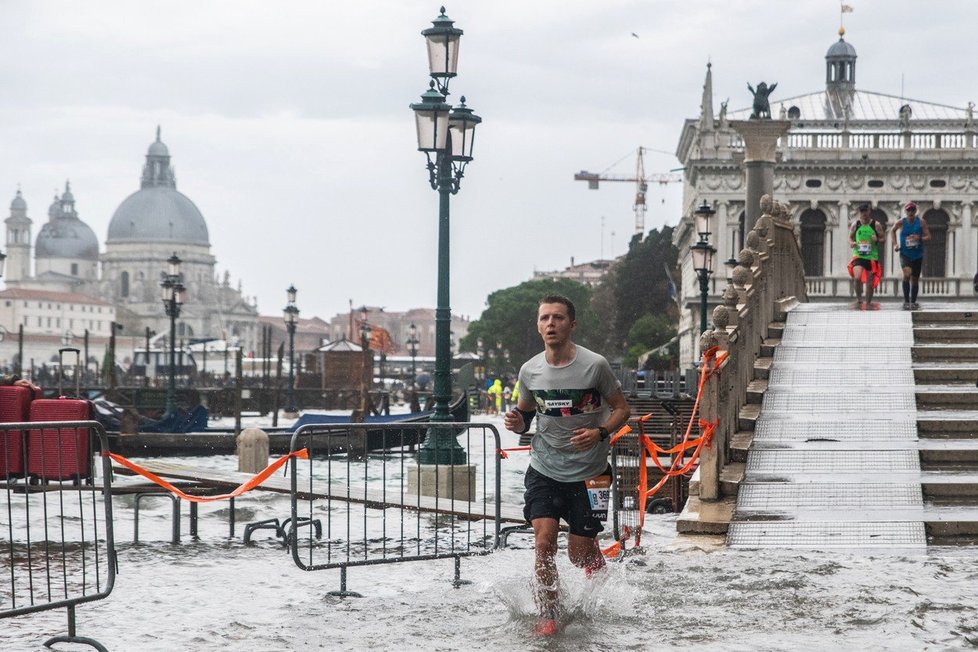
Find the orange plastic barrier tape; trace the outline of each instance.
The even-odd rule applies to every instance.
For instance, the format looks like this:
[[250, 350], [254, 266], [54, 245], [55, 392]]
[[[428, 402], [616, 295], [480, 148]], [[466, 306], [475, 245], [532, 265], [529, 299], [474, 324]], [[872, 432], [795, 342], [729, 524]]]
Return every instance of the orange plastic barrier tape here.
[[525, 446], [521, 447], [502, 448], [496, 450], [501, 459], [508, 459], [509, 457], [508, 452], [517, 452], [528, 451], [532, 450], [532, 446]]
[[229, 493], [212, 496], [197, 496], [186, 493], [162, 478], [120, 455], [108, 452], [102, 454], [108, 456], [114, 461], [155, 483], [181, 498], [190, 502], [201, 503], [225, 500], [239, 496], [253, 489], [262, 483], [280, 468], [291, 458], [308, 459], [308, 449], [302, 449], [284, 456], [278, 459], [252, 478]]

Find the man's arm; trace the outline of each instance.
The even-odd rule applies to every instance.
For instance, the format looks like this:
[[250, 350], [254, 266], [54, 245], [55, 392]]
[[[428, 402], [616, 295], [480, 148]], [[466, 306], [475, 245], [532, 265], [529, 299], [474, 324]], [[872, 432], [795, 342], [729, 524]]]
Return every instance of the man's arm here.
[[[605, 398], [611, 408], [611, 412], [606, 422], [600, 425], [608, 430], [611, 435], [628, 422], [631, 412], [630, 408], [620, 388], [616, 388], [614, 392]], [[598, 444], [602, 438], [598, 427], [577, 429], [569, 442], [578, 450], [589, 450]]]
[[[529, 430], [529, 422], [536, 408], [535, 404], [523, 396], [522, 391], [515, 408], [511, 410], [504, 415], [504, 425], [506, 429], [518, 434], [523, 434]], [[529, 414], [528, 418], [524, 413]]]
[[858, 220], [850, 226], [849, 233], [849, 245], [855, 247], [855, 234], [858, 224]]
[[931, 236], [927, 222], [921, 217], [922, 238], [925, 242], [930, 240]]
[[891, 230], [893, 235], [894, 243], [894, 251], [898, 251], [900, 247], [899, 240], [899, 233], [902, 227], [902, 217], [896, 221]]

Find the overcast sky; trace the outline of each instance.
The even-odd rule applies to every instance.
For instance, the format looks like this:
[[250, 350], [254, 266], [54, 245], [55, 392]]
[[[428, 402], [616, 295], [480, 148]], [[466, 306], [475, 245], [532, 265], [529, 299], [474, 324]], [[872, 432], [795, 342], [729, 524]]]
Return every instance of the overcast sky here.
[[[93, 228], [103, 247], [110, 218], [123, 199], [138, 189], [142, 163], [158, 123], [171, 153], [179, 190], [196, 202], [209, 226], [212, 253], [265, 314], [280, 314], [288, 284], [296, 284], [301, 315], [328, 318], [354, 301], [398, 310], [435, 305], [437, 194], [430, 189], [408, 107], [428, 85], [422, 29], [437, 15], [439, 3], [414, 0], [148, 1], [0, 1], [4, 43], [0, 66], [0, 201], [5, 209], [20, 183], [37, 235], [53, 195], [70, 178], [80, 217]], [[477, 318], [489, 292], [570, 263], [622, 254], [634, 229], [632, 184], [608, 183], [595, 192], [572, 176], [581, 169], [630, 173], [638, 145], [674, 153], [683, 119], [698, 115], [706, 62], [713, 62], [715, 105], [729, 97], [731, 111], [751, 104], [746, 82], [779, 82], [771, 101], [824, 88], [824, 52], [838, 37], [839, 3], [832, 0], [461, 0], [447, 4], [447, 13], [464, 32], [452, 99], [463, 95], [483, 120], [461, 192], [452, 198], [452, 312]], [[975, 0], [850, 0], [846, 39], [858, 49], [857, 88], [916, 99], [963, 107], [978, 96], [978, 75], [970, 55], [978, 12]], [[647, 228], [676, 223], [681, 211], [679, 186], [650, 186]], [[647, 155], [646, 172], [665, 172], [680, 165], [673, 154], [652, 152]]]

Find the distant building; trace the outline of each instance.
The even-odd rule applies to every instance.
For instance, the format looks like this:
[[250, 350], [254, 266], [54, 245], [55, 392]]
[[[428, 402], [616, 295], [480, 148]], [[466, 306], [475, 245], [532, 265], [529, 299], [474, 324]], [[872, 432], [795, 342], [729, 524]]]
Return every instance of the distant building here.
[[615, 261], [613, 260], [600, 259], [584, 263], [576, 264], [572, 256], [570, 266], [562, 270], [554, 271], [534, 271], [533, 276], [534, 280], [544, 278], [550, 278], [554, 279], [561, 278], [573, 280], [586, 285], [592, 286], [597, 284], [604, 276]]
[[[194, 202], [177, 190], [170, 154], [157, 129], [156, 140], [148, 147], [139, 189], [124, 199], [114, 213], [109, 224], [104, 253], [100, 253], [98, 240], [91, 228], [80, 219], [69, 183], [49, 208], [47, 221], [32, 241], [32, 221], [28, 214], [28, 206], [19, 189], [10, 206], [10, 216], [5, 220], [7, 264], [4, 282], [8, 289], [82, 295], [98, 300], [98, 305], [112, 306], [114, 320], [124, 325], [123, 349], [131, 339], [142, 335], [147, 327], [167, 337], [170, 325], [160, 298], [159, 276], [167, 267], [167, 259], [176, 252], [182, 261], [186, 301], [177, 322], [177, 338], [186, 342], [204, 339], [235, 339], [247, 350], [257, 349], [258, 311], [254, 301], [244, 296], [240, 286], [233, 288], [226, 272], [222, 280], [217, 279], [206, 221]], [[18, 320], [0, 304], [0, 324]]]
[[116, 309], [111, 303], [78, 293], [18, 288], [7, 288], [0, 293], [0, 366], [9, 369], [16, 367], [19, 345], [18, 336], [22, 326], [24, 335], [23, 369], [28, 369], [32, 358], [37, 365], [57, 361], [58, 349], [67, 344], [82, 350], [86, 333], [88, 334], [89, 358], [101, 363], [104, 345], [109, 339], [112, 324], [116, 318]]
[[[386, 311], [383, 307], [368, 306], [367, 319], [369, 325], [385, 328], [390, 335], [395, 355], [409, 355], [410, 324], [415, 324], [418, 339], [417, 356], [435, 356], [435, 308], [415, 308], [400, 312]], [[356, 308], [352, 312], [338, 313], [329, 322], [330, 342], [346, 339], [359, 343], [360, 308]], [[468, 318], [456, 315], [451, 315], [451, 326], [453, 349], [457, 351], [458, 342], [467, 335], [469, 326]]]
[[[933, 233], [924, 258], [922, 297], [950, 300], [973, 296], [970, 281], [976, 270], [978, 235], [974, 198], [978, 190], [978, 138], [971, 103], [966, 109], [861, 90], [856, 85], [856, 49], [841, 36], [825, 54], [825, 88], [801, 95], [771, 100], [773, 117], [791, 121], [790, 131], [779, 143], [774, 174], [774, 198], [789, 203], [802, 254], [809, 298], [847, 299], [853, 293], [846, 268], [851, 256], [847, 233], [860, 203], [871, 202], [874, 218], [890, 228], [902, 215], [902, 205], [912, 199]], [[676, 153], [685, 171], [683, 219], [673, 235], [681, 256], [683, 311], [680, 324], [681, 364], [688, 365], [696, 356], [699, 319], [699, 287], [688, 251], [696, 236], [692, 226], [692, 212], [704, 200], [717, 210], [710, 240], [718, 251], [710, 286], [711, 303], [716, 303], [727, 282], [722, 262], [743, 249], [745, 230], [745, 188], [743, 142], [728, 121], [749, 119], [751, 108], [727, 112], [725, 103], [714, 113], [711, 70], [708, 64], [699, 118], [685, 120]], [[901, 297], [899, 266], [890, 243], [883, 255], [884, 279], [878, 297]], [[778, 80], [780, 89], [800, 85], [796, 80]]]

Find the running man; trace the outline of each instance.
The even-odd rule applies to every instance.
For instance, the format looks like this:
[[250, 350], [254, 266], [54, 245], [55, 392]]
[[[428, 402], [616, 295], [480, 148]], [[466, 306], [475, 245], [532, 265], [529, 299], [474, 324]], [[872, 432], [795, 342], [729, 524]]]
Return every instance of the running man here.
[[540, 300], [536, 325], [546, 348], [524, 364], [519, 373], [519, 399], [515, 408], [504, 415], [504, 427], [518, 434], [527, 433], [534, 415], [539, 413], [538, 430], [532, 440], [530, 463], [525, 476], [524, 515], [533, 528], [535, 540], [535, 599], [541, 616], [536, 628], [537, 635], [550, 635], [556, 632], [559, 613], [558, 576], [555, 559], [560, 518], [568, 523], [568, 557], [574, 565], [583, 569], [588, 577], [606, 565], [595, 539], [607, 517], [608, 497], [612, 471], [608, 462], [610, 434], [625, 424], [630, 416], [630, 409], [607, 360], [602, 356], [574, 343], [571, 338], [577, 326], [575, 307], [565, 296], [549, 295]]
[[853, 249], [853, 257], [848, 266], [849, 273], [855, 282], [855, 291], [857, 299], [857, 306], [862, 305], [863, 286], [866, 285], [866, 294], [865, 307], [870, 307], [875, 289], [879, 284], [882, 274], [882, 269], [879, 263], [879, 244], [885, 242], [886, 238], [885, 230], [880, 223], [871, 217], [869, 203], [862, 203], [858, 209], [858, 218], [849, 229], [849, 242]]
[[911, 201], [904, 206], [906, 216], [897, 221], [892, 229], [894, 236], [894, 250], [899, 251], [903, 277], [904, 310], [916, 310], [920, 307], [917, 302], [919, 283], [924, 253], [924, 243], [929, 241], [931, 237], [927, 223], [917, 215], [917, 205]]

